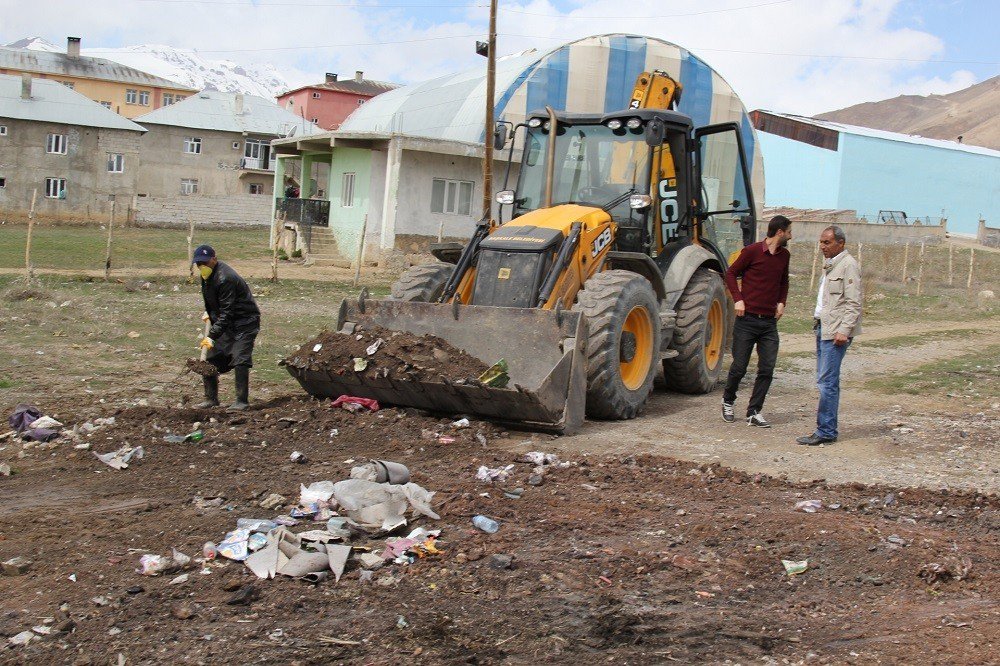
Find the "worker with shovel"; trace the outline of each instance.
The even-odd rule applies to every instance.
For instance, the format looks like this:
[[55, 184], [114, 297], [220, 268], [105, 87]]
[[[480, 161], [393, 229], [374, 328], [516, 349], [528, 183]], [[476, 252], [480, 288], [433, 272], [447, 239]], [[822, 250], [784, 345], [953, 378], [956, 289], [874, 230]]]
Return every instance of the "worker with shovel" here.
[[[197, 267], [201, 276], [201, 288], [207, 317], [210, 324], [207, 335], [201, 341], [202, 348], [209, 350], [206, 359], [222, 373], [234, 370], [236, 399], [228, 410], [243, 410], [248, 407], [249, 379], [254, 343], [260, 327], [260, 311], [245, 280], [231, 267], [217, 259], [215, 250], [210, 245], [201, 245], [193, 252], [193, 262]], [[211, 408], [219, 405], [218, 391], [219, 385], [218, 375], [209, 376], [203, 375], [205, 398], [196, 408]]]

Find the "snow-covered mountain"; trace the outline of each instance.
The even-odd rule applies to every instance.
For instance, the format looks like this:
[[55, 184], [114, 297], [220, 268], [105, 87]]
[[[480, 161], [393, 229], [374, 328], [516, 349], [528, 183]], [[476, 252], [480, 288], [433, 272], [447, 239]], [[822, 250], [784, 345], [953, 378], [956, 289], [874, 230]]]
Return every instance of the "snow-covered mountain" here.
[[[175, 82], [185, 87], [244, 93], [269, 98], [288, 90], [290, 86], [284, 76], [271, 64], [245, 66], [230, 60], [212, 60], [199, 55], [196, 51], [161, 45], [139, 45], [117, 48], [83, 48], [80, 54], [110, 60]], [[65, 50], [39, 37], [17, 40], [7, 46], [41, 51], [60, 52]]]

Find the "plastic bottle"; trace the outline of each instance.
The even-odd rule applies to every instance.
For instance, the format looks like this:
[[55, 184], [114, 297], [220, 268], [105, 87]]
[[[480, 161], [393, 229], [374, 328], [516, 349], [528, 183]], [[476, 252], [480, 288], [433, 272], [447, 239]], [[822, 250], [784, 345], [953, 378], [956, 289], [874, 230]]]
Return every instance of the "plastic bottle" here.
[[480, 530], [489, 534], [496, 533], [499, 529], [500, 525], [495, 521], [483, 515], [476, 515], [472, 520], [473, 525]]
[[204, 544], [203, 549], [203, 556], [206, 561], [213, 560], [216, 558], [217, 552], [217, 548], [214, 542], [209, 541]]

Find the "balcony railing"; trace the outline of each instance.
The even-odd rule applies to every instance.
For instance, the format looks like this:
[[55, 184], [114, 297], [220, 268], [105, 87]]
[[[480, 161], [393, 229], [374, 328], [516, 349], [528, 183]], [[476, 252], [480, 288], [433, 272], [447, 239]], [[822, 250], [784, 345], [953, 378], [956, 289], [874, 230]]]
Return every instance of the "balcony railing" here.
[[279, 218], [287, 222], [296, 222], [304, 226], [329, 226], [329, 218], [330, 204], [329, 200], [316, 199], [278, 198], [276, 204], [276, 211]]
[[241, 163], [241, 168], [246, 169], [270, 171], [274, 171], [274, 162], [271, 160], [265, 160], [265, 158], [243, 157]]

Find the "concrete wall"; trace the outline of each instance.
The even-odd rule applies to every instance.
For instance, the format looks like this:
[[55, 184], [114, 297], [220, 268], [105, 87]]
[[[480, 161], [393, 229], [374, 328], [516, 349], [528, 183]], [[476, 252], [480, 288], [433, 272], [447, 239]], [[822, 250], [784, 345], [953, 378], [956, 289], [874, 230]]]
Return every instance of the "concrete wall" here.
[[137, 199], [135, 219], [137, 225], [187, 227], [192, 219], [200, 226], [269, 226], [271, 222], [271, 197], [262, 195], [237, 194], [233, 195], [201, 195], [166, 197], [141, 197]]
[[[266, 195], [273, 191], [273, 177], [270, 173], [246, 171], [239, 168], [244, 154], [246, 137], [239, 133], [193, 129], [162, 125], [149, 124], [140, 144], [141, 169], [137, 185], [139, 194], [159, 198], [181, 196], [181, 179], [198, 179], [199, 194], [210, 196], [248, 194], [251, 183], [261, 184]], [[201, 154], [184, 153], [185, 137], [197, 137], [202, 139]], [[262, 139], [271, 140], [274, 136], [261, 136]]]
[[985, 220], [980, 220], [978, 228], [977, 237], [979, 243], [987, 247], [1000, 248], [1000, 228], [991, 227], [987, 226]]
[[[0, 188], [0, 220], [26, 220], [31, 202], [32, 190], [37, 188], [36, 217], [41, 220], [64, 221], [107, 221], [110, 210], [109, 194], [117, 197], [116, 208], [124, 214], [134, 193], [139, 165], [139, 132], [74, 126], [21, 120], [3, 119], [0, 123], [7, 126], [7, 135], [0, 138], [0, 177], [5, 178], [5, 187]], [[46, 199], [44, 182], [47, 177], [66, 179], [66, 199]], [[46, 154], [47, 137], [50, 133], [67, 135], [67, 154]], [[107, 166], [109, 152], [124, 154], [124, 173], [108, 173]]]
[[[857, 222], [849, 223], [841, 222], [837, 224], [845, 233], [848, 244], [859, 243], [881, 245], [895, 244], [899, 245], [907, 243], [917, 245], [923, 242], [929, 245], [942, 244], [946, 237], [946, 227], [942, 225], [907, 225], [873, 224]], [[793, 220], [792, 231], [795, 243], [815, 243], [824, 229], [831, 225], [830, 221], [813, 221], [796, 219], [791, 216], [787, 216]], [[767, 220], [758, 221], [757, 239], [762, 239], [766, 236]]]

